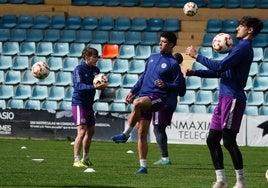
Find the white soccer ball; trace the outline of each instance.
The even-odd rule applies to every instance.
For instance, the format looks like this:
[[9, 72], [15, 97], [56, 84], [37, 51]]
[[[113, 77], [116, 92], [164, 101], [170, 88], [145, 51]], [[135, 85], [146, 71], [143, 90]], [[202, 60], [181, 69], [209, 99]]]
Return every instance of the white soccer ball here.
[[188, 2], [184, 5], [183, 10], [184, 14], [191, 17], [196, 15], [198, 10], [198, 7], [196, 3], [192, 2]]
[[226, 53], [230, 51], [231, 51], [231, 50], [233, 46], [233, 42], [232, 38], [229, 34], [225, 33], [220, 33], [218, 34], [214, 37], [212, 42], [212, 46], [215, 51], [219, 53]]
[[40, 62], [36, 62], [32, 67], [31, 71], [33, 76], [38, 79], [42, 79], [46, 78], [49, 74], [50, 72], [50, 68], [46, 62], [38, 61]]
[[108, 84], [108, 80], [107, 76], [103, 73], [101, 73], [97, 74], [94, 78], [93, 83], [96, 84], [100, 84], [105, 83], [106, 87]]

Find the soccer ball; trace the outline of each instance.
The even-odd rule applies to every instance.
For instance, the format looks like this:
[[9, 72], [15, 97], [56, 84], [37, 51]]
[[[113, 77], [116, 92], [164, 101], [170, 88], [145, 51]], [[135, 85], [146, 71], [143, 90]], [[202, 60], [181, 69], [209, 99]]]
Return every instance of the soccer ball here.
[[38, 79], [42, 79], [46, 78], [49, 74], [50, 72], [50, 68], [46, 62], [39, 61], [39, 62], [34, 63], [34, 65], [32, 67], [31, 71], [34, 77]]
[[268, 182], [268, 169], [266, 172], [266, 175], [265, 175]]
[[93, 80], [93, 83], [98, 85], [99, 84], [105, 83], [106, 87], [108, 84], [108, 78], [107, 77], [104, 73], [100, 73], [96, 75]]
[[196, 15], [198, 10], [198, 7], [196, 3], [192, 2], [188, 2], [184, 5], [183, 10], [184, 14], [191, 17]]
[[230, 51], [231, 51], [231, 50], [233, 46], [233, 42], [232, 38], [229, 34], [225, 33], [220, 33], [218, 34], [214, 37], [212, 42], [212, 46], [215, 51], [219, 53], [226, 53]]

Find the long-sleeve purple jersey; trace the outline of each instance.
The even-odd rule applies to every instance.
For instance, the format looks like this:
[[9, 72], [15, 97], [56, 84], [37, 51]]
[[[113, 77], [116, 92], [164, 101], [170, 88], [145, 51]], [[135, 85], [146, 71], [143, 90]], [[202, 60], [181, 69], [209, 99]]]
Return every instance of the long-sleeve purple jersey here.
[[238, 43], [224, 59], [220, 61], [216, 61], [212, 59], [209, 59], [199, 54], [196, 60], [208, 68], [210, 70], [196, 70], [195, 75], [200, 77], [215, 78], [220, 78], [220, 83], [219, 96], [231, 96], [239, 99], [245, 101], [247, 100], [244, 90], [247, 80], [250, 69], [251, 64], [253, 60], [253, 55], [252, 40], [240, 40]]
[[[157, 53], [153, 53], [148, 59], [146, 65], [145, 70], [137, 82], [133, 87], [131, 90], [131, 93], [140, 95], [138, 96], [140, 97], [150, 95], [155, 95], [161, 98], [165, 101], [167, 96], [167, 92], [172, 90], [177, 93], [180, 83], [180, 77], [178, 76], [178, 72], [180, 71], [178, 62], [177, 61], [173, 56], [172, 54]], [[165, 88], [161, 88], [155, 85], [155, 81], [160, 79], [165, 82]]]
[[72, 74], [73, 74], [73, 84], [74, 90], [72, 98], [72, 105], [85, 106], [89, 106], [93, 105], [95, 93], [96, 91], [93, 85], [93, 80], [95, 76], [96, 75], [100, 73], [100, 71], [98, 67], [91, 67], [87, 65], [83, 60], [80, 65], [76, 66]]

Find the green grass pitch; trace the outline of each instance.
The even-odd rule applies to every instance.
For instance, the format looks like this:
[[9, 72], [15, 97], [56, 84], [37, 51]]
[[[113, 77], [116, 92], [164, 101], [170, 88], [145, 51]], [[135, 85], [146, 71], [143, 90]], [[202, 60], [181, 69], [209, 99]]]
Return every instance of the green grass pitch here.
[[[81, 187], [104, 188], [114, 188], [118, 187], [131, 188], [158, 188], [209, 188], [215, 179], [215, 174], [212, 165], [207, 147], [203, 145], [188, 145], [170, 144], [169, 149], [172, 165], [168, 166], [156, 166], [152, 163], [160, 158], [159, 150], [156, 144], [149, 144], [149, 151], [147, 160], [148, 166], [148, 174], [139, 175], [133, 174], [139, 167], [137, 148], [137, 143], [116, 144], [111, 142], [92, 142], [91, 157], [94, 167], [95, 173], [88, 173], [84, 172], [85, 168], [78, 168], [72, 167], [73, 161], [73, 147], [69, 141], [49, 140], [11, 139], [0, 139], [0, 187]], [[244, 163], [248, 188], [268, 188], [268, 183], [265, 178], [265, 173], [268, 168], [268, 147], [240, 147], [244, 158]], [[232, 187], [235, 182], [235, 175], [229, 155], [224, 148], [224, 153], [225, 167], [229, 186]], [[34, 158], [44, 158], [43, 162], [39, 163], [31, 161]], [[132, 154], [127, 154], [128, 149], [135, 152]], [[28, 149], [20, 149], [25, 145]]]

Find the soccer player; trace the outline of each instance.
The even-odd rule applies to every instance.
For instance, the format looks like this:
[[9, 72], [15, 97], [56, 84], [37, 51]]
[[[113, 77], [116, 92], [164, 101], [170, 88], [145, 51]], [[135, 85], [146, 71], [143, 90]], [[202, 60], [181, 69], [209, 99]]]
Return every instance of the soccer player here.
[[[178, 63], [172, 54], [173, 47], [176, 45], [177, 39], [176, 35], [171, 32], [163, 32], [160, 37], [159, 48], [160, 46], [160, 52], [158, 53], [151, 54], [147, 61], [145, 69], [143, 73], [137, 82], [133, 87], [126, 97], [126, 103], [133, 103], [133, 108], [129, 116], [128, 121], [128, 127], [121, 134], [113, 136], [112, 140], [117, 143], [125, 143], [128, 139], [133, 128], [138, 122], [138, 147], [140, 163], [140, 167], [136, 173], [141, 174], [147, 173], [147, 162], [146, 158], [148, 151], [147, 135], [148, 133], [153, 111], [158, 111], [165, 103], [167, 95], [167, 90], [176, 90], [179, 85], [179, 81], [177, 76], [179, 71]], [[139, 96], [135, 99], [133, 99], [137, 96], [135, 95]]]
[[236, 177], [236, 183], [234, 188], [246, 188], [242, 155], [236, 141], [237, 133], [239, 132], [240, 126], [247, 100], [244, 90], [247, 80], [251, 64], [253, 60], [253, 53], [252, 40], [261, 30], [263, 28], [263, 24], [261, 20], [257, 18], [248, 16], [244, 16], [239, 22], [237, 29], [236, 38], [239, 39], [238, 43], [229, 53], [227, 57], [220, 61], [217, 61], [210, 59], [198, 54], [196, 50], [191, 46], [186, 48], [186, 54], [187, 54], [208, 68], [208, 70], [187, 70], [186, 76], [194, 76], [216, 78], [220, 78], [219, 95], [219, 101], [215, 109], [213, 114], [207, 139], [207, 143], [215, 170], [216, 176], [216, 181], [212, 187], [215, 188], [227, 188], [227, 182], [224, 167], [223, 158], [223, 154], [220, 142], [223, 139], [223, 145], [228, 151], [231, 157], [235, 171]]
[[[167, 100], [163, 108], [156, 112], [153, 112], [153, 118], [152, 123], [154, 126], [154, 134], [156, 138], [157, 143], [161, 153], [162, 158], [154, 163], [156, 165], [170, 165], [171, 163], [168, 153], [167, 135], [165, 130], [167, 126], [171, 124], [171, 122], [172, 116], [176, 108], [177, 102], [177, 97], [179, 96], [181, 97], [185, 95], [186, 91], [186, 85], [184, 76], [180, 69], [178, 76], [179, 76], [180, 83], [178, 89], [177, 87], [177, 91], [173, 90], [168, 92], [168, 95]], [[174, 56], [180, 65], [181, 64], [183, 60], [183, 56], [179, 53], [174, 54]]]
[[[76, 66], [73, 72], [73, 83], [74, 91], [72, 97], [72, 112], [75, 124], [77, 128], [77, 135], [75, 139], [74, 146], [74, 160], [73, 167], [87, 167], [93, 165], [90, 160], [90, 156], [89, 153], [92, 137], [94, 135], [95, 127], [95, 118], [93, 108], [94, 98], [96, 89], [105, 89], [105, 83], [94, 85], [93, 80], [96, 75], [100, 73], [100, 70], [96, 66], [98, 59], [98, 51], [93, 48], [86, 47], [82, 52], [82, 56], [83, 60], [78, 66]], [[81, 160], [80, 153], [83, 148], [83, 155]]]

